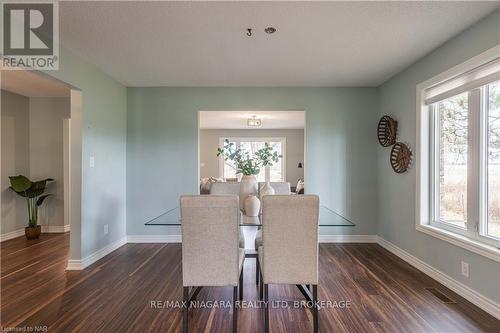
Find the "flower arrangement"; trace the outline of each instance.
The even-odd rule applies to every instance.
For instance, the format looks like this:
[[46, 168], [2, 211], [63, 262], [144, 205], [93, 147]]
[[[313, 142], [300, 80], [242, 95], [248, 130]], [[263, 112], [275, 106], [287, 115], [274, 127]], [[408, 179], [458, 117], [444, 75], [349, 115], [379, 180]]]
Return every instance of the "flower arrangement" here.
[[248, 152], [236, 147], [234, 143], [226, 139], [224, 142], [224, 146], [217, 149], [217, 156], [223, 156], [224, 160], [225, 161], [229, 160], [233, 162], [236, 173], [241, 173], [246, 176], [258, 175], [262, 167], [271, 166], [279, 161], [283, 156], [279, 154], [266, 142], [264, 147], [258, 150], [252, 155]]

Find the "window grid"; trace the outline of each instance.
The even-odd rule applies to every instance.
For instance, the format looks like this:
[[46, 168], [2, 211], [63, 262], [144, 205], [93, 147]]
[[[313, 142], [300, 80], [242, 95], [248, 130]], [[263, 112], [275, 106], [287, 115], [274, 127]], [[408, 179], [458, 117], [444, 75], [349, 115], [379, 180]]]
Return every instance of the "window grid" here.
[[[242, 144], [248, 146], [249, 143], [252, 146], [256, 146], [257, 149], [266, 142], [272, 145], [278, 145], [276, 151], [283, 156], [278, 163], [274, 163], [272, 167], [267, 167], [261, 170], [260, 174], [256, 176], [258, 181], [264, 181], [268, 179], [271, 181], [277, 181], [281, 182], [286, 180], [286, 138], [284, 137], [219, 137], [219, 144], [222, 148], [225, 140], [229, 140], [229, 142], [233, 142], [237, 148], [242, 148]], [[223, 178], [230, 177], [228, 178], [235, 177], [234, 169], [228, 166], [229, 161], [224, 161], [221, 155], [219, 162], [219, 176]], [[231, 173], [227, 174], [230, 169]], [[280, 168], [277, 170], [278, 165]]]
[[495, 239], [500, 239], [500, 143], [500, 80], [485, 87], [481, 101], [484, 112], [481, 124], [483, 145], [481, 148], [481, 156], [482, 166], [481, 170], [482, 176], [481, 184], [483, 185], [481, 192], [482, 199], [481, 214], [482, 223], [481, 224], [481, 234], [487, 237]]
[[439, 101], [430, 105], [428, 109], [431, 114], [430, 121], [430, 149], [431, 153], [430, 166], [430, 218], [430, 225], [468, 237], [489, 245], [498, 246], [500, 239], [492, 235], [488, 230], [490, 225], [489, 220], [488, 203], [492, 201], [488, 197], [488, 165], [489, 136], [488, 135], [489, 85], [466, 92], [468, 97], [467, 172], [467, 215], [465, 229], [441, 219], [440, 174], [441, 168], [440, 161], [441, 157], [440, 132], [441, 127], [439, 113]]

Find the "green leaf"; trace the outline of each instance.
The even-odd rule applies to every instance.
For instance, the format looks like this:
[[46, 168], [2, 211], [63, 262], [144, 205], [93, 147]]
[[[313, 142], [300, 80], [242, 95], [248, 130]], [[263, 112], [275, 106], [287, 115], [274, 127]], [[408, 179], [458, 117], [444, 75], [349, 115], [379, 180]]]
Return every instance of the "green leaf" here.
[[32, 187], [26, 191], [26, 194], [28, 198], [35, 198], [43, 194], [45, 190], [44, 188], [42, 189], [35, 189]]
[[52, 194], [45, 194], [47, 195], [43, 195], [39, 197], [36, 203], [37, 206], [41, 206], [46, 198], [52, 196]]
[[53, 181], [53, 179], [49, 178], [41, 180], [32, 183], [32, 185], [26, 192], [27, 196], [30, 198], [34, 198], [41, 195], [45, 192], [46, 187], [46, 183], [49, 181]]
[[32, 186], [32, 183], [27, 177], [20, 175], [16, 176], [11, 176], [9, 177], [11, 185], [15, 192], [20, 193], [18, 192], [23, 192], [27, 190]]
[[35, 190], [44, 190], [48, 181], [53, 181], [53, 179], [49, 178], [46, 179], [33, 182], [31, 188]]
[[26, 197], [26, 195], [25, 191], [19, 192], [15, 191], [13, 187], [12, 186], [8, 187], [14, 192], [21, 196], [22, 197]]

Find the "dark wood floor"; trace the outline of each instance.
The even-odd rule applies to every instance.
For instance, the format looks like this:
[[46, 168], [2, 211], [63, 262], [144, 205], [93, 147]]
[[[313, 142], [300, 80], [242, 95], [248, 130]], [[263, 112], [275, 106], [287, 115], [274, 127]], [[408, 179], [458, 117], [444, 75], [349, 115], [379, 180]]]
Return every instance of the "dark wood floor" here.
[[[19, 238], [1, 243], [1, 327], [47, 326], [49, 332], [180, 332], [182, 319], [180, 309], [151, 309], [151, 301], [181, 300], [181, 244], [127, 244], [83, 271], [65, 272], [69, 242], [69, 234], [43, 234], [38, 241], [29, 241]], [[320, 275], [319, 298], [326, 301], [349, 301], [352, 306], [347, 309], [320, 309], [320, 332], [500, 332], [500, 322], [375, 244], [321, 244], [320, 249]], [[199, 309], [190, 313], [190, 332], [230, 332], [232, 309]], [[311, 332], [311, 313], [304, 309], [272, 309], [271, 314], [271, 332]], [[239, 309], [239, 332], [261, 332], [263, 323], [261, 309]], [[258, 300], [254, 277], [255, 261], [249, 258], [245, 264], [245, 300]], [[301, 294], [294, 287], [270, 286], [270, 299], [301, 300]], [[204, 288], [199, 296], [198, 300], [231, 300], [232, 288]], [[429, 291], [427, 287], [434, 287], [457, 303], [445, 304]]]

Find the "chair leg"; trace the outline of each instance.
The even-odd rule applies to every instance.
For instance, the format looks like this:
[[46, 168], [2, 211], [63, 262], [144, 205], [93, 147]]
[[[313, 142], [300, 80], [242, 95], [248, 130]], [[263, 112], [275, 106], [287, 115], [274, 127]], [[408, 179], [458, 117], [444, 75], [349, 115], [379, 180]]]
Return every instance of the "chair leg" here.
[[233, 311], [233, 315], [232, 332], [235, 333], [237, 332], [237, 322], [238, 310], [236, 306], [236, 302], [238, 295], [238, 287], [236, 286], [234, 287], [233, 288], [233, 305], [232, 303]]
[[256, 280], [256, 285], [259, 285], [260, 270], [258, 256], [256, 259], [256, 277], [255, 282]]
[[189, 300], [189, 287], [184, 287], [183, 290], [183, 299], [184, 303], [183, 314], [183, 333], [188, 333], [188, 324]]
[[243, 299], [244, 280], [244, 269], [242, 269], [241, 273], [240, 271], [239, 286], [239, 301], [242, 301]]
[[269, 302], [268, 291], [268, 284], [264, 284], [264, 298], [265, 316], [265, 333], [268, 333], [269, 331], [269, 307], [268, 300]]
[[318, 333], [319, 325], [318, 319], [319, 321], [318, 314], [318, 306], [317, 289], [317, 285], [313, 285], [312, 287], [313, 291], [313, 331], [314, 333]]
[[262, 270], [260, 270], [260, 275], [259, 292], [259, 296], [260, 300], [264, 300], [264, 286], [263, 281]]

